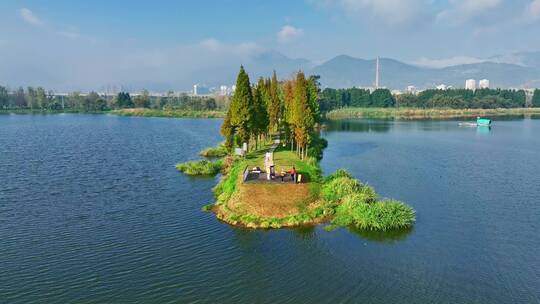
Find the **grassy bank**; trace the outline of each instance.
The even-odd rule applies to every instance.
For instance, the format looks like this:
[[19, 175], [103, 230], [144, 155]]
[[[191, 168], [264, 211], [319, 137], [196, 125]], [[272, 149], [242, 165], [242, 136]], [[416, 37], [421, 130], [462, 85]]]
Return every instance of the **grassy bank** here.
[[223, 143], [221, 143], [217, 145], [218, 146], [205, 148], [204, 150], [200, 151], [199, 155], [210, 158], [224, 157], [228, 154], [228, 150], [227, 149]]
[[223, 160], [218, 160], [213, 162], [206, 160], [201, 160], [199, 161], [195, 161], [183, 163], [179, 163], [175, 166], [177, 170], [184, 173], [188, 175], [197, 176], [211, 176], [215, 175], [222, 169], [223, 165]]
[[354, 227], [365, 230], [386, 231], [412, 227], [415, 221], [414, 209], [404, 203], [392, 200], [381, 200], [373, 188], [361, 183], [344, 170], [339, 170], [327, 177], [323, 177], [316, 158], [311, 157], [305, 160], [300, 160], [295, 153], [281, 146], [274, 153], [274, 160], [277, 171], [295, 166], [303, 178], [303, 182], [298, 184], [282, 183], [244, 183], [242, 179], [245, 168], [257, 166], [263, 167], [265, 148], [251, 152], [244, 158], [229, 158], [222, 166], [224, 175], [214, 190], [216, 203], [203, 206], [203, 211], [213, 211], [219, 219], [230, 224], [251, 228], [277, 228], [324, 223], [331, 223], [328, 230], [332, 230], [339, 226]]
[[163, 110], [140, 108], [134, 108], [132, 109], [120, 109], [111, 111], [110, 113], [115, 115], [124, 116], [152, 117], [158, 117], [181, 118], [221, 118], [225, 116], [225, 111], [202, 111], [180, 110]]
[[517, 115], [540, 114], [540, 108], [510, 108], [488, 109], [451, 109], [435, 108], [431, 109], [411, 108], [342, 108], [326, 113], [326, 118], [331, 119], [371, 118], [384, 118], [407, 119], [440, 119], [466, 117], [487, 116], [508, 116]]

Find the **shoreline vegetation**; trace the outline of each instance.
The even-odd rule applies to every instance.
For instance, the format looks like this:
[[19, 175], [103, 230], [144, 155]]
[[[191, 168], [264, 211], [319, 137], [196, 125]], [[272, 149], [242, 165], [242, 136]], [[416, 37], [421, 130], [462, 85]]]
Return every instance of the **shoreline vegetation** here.
[[335, 120], [361, 118], [384, 119], [438, 119], [461, 118], [465, 118], [481, 116], [511, 116], [534, 115], [540, 115], [540, 107], [532, 108], [507, 108], [485, 109], [461, 109], [439, 108], [428, 108], [424, 109], [420, 108], [364, 108], [348, 107], [329, 111], [325, 115], [326, 119]]
[[[318, 96], [318, 82], [316, 77], [305, 78], [303, 72], [297, 72], [295, 79], [278, 82], [274, 72], [272, 79], [261, 79], [252, 87], [242, 66], [237, 81], [237, 89], [220, 130], [226, 141], [215, 147], [203, 150], [199, 155], [210, 158], [223, 157], [216, 161], [202, 160], [176, 164], [176, 168], [185, 174], [211, 176], [221, 172], [221, 179], [213, 190], [216, 202], [201, 207], [203, 211], [214, 213], [218, 219], [232, 225], [256, 229], [281, 228], [328, 223], [325, 229], [330, 231], [340, 227], [348, 227], [368, 231], [395, 231], [412, 228], [416, 220], [414, 209], [402, 202], [380, 198], [373, 188], [353, 178], [351, 174], [342, 169], [326, 177], [322, 175], [319, 162], [327, 145], [326, 140], [320, 137], [318, 130], [320, 116]], [[265, 168], [262, 173], [256, 173], [256, 179], [247, 180], [251, 168]], [[293, 167], [296, 174], [290, 181], [284, 182], [283, 177]], [[240, 146], [244, 150], [244, 155], [233, 154]], [[272, 173], [271, 166], [276, 174], [274, 178], [267, 178]]]
[[209, 110], [191, 110], [169, 109], [164, 109], [162, 110], [158, 109], [136, 108], [129, 108], [127, 109], [120, 109], [114, 110], [107, 112], [114, 115], [125, 116], [148, 117], [155, 117], [178, 118], [221, 118], [225, 117], [225, 111]]
[[[346, 107], [333, 110], [322, 114], [326, 120], [337, 120], [361, 118], [374, 119], [391, 119], [410, 120], [466, 118], [473, 118], [479, 116], [488, 116], [492, 117], [503, 116], [513, 116], [518, 117], [528, 115], [540, 115], [540, 107], [524, 108], [506, 108], [484, 109], [462, 109], [440, 108], [411, 108], [407, 107], [393, 108], [353, 107]], [[58, 114], [62, 113], [77, 114], [107, 114], [130, 117], [152, 117], [175, 118], [225, 118], [226, 111], [194, 110], [164, 110], [141, 108], [129, 108], [125, 109], [98, 111], [54, 110], [24, 109], [0, 109], [0, 114]]]

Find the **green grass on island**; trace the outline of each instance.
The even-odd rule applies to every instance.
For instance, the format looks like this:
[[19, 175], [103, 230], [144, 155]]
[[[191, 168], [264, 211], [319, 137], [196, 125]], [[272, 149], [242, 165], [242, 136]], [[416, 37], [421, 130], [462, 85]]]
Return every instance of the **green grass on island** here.
[[223, 157], [227, 155], [228, 154], [228, 150], [227, 149], [223, 143], [221, 143], [214, 147], [210, 147], [203, 150], [199, 153], [201, 156], [210, 158]]
[[401, 107], [379, 108], [363, 108], [347, 107], [329, 111], [325, 116], [329, 119], [341, 119], [364, 118], [383, 119], [387, 118], [404, 119], [444, 119], [466, 117], [489, 116], [535, 115], [540, 113], [540, 108], [508, 108], [486, 109], [461, 109], [439, 108], [409, 108]]
[[[265, 153], [271, 143], [267, 143], [258, 149], [247, 154], [246, 158], [228, 156], [217, 162], [211, 162], [204, 160], [176, 165], [179, 170], [191, 175], [211, 175], [223, 171], [223, 176], [214, 189], [216, 203], [204, 205], [201, 210], [214, 212], [219, 219], [230, 224], [251, 228], [279, 228], [328, 223], [327, 230], [332, 230], [338, 227], [353, 227], [364, 230], [383, 231], [411, 228], [415, 221], [415, 211], [403, 202], [392, 200], [381, 200], [373, 187], [366, 185], [355, 179], [346, 171], [341, 169], [326, 177], [323, 177], [316, 157], [312, 154], [302, 161], [288, 146], [280, 146], [274, 153], [275, 172], [295, 166], [303, 181], [297, 184], [285, 183], [243, 183], [243, 173], [245, 169], [257, 166], [263, 167]], [[311, 153], [321, 155], [314, 148]]]
[[212, 176], [217, 174], [221, 169], [223, 165], [223, 160], [218, 160], [214, 162], [206, 160], [200, 160], [198, 161], [193, 161], [184, 163], [180, 163], [176, 165], [176, 169], [188, 175], [197, 176], [197, 175], [202, 176]]

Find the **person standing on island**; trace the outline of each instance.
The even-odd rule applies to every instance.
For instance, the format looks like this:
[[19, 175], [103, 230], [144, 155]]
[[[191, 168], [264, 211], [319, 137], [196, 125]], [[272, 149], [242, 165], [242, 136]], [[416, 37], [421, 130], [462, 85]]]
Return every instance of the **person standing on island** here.
[[290, 172], [291, 174], [292, 179], [295, 184], [296, 182], [296, 175], [297, 173], [295, 168], [294, 165]]

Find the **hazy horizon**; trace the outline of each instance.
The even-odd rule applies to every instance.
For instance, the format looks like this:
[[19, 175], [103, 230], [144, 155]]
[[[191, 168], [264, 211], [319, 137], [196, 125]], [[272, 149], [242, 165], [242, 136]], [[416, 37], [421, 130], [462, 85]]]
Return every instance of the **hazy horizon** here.
[[284, 1], [264, 2], [260, 1], [248, 2], [226, 1], [215, 3], [209, 1], [181, 2], [166, 1], [156, 4], [134, 1], [120, 3], [56, 1], [52, 3], [37, 1], [6, 1], [0, 4], [0, 25], [4, 30], [0, 42], [0, 85], [18, 86], [37, 85], [62, 91], [77, 90], [97, 90], [111, 85], [186, 90], [194, 83], [222, 84], [231, 85], [239, 64], [252, 65], [262, 53], [277, 52], [291, 58], [309, 59], [311, 67], [343, 54], [357, 58], [372, 59], [378, 56], [426, 67], [439, 68], [462, 64], [473, 64], [487, 60], [521, 64], [512, 54], [518, 52], [531, 52], [540, 50], [540, 40], [528, 38], [540, 35], [540, 0], [521, 0], [515, 1], [493, 0], [472, 1], [460, 0], [441, 1], [433, 0], [336, 0], [308, 0], [291, 3]]

